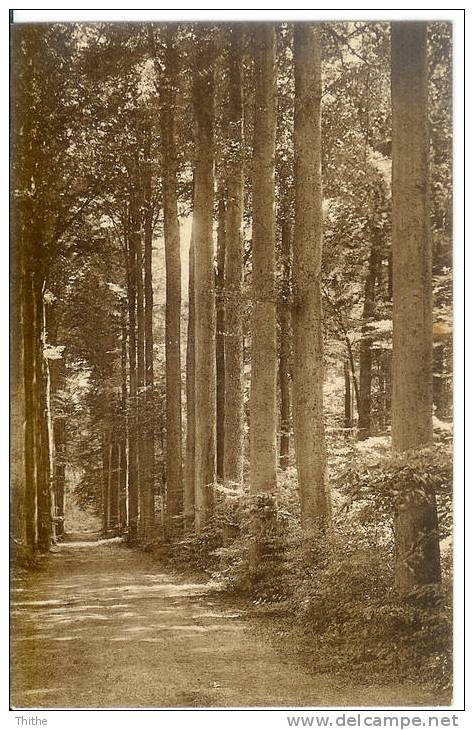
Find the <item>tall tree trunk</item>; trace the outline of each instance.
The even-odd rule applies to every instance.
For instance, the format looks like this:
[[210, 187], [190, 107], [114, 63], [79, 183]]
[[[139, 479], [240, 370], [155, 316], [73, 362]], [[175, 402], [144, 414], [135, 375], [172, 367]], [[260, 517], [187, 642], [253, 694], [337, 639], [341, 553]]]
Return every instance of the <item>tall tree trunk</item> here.
[[10, 299], [10, 377], [11, 399], [10, 430], [10, 459], [11, 469], [10, 484], [11, 506], [11, 535], [20, 550], [28, 545], [27, 536], [28, 532], [26, 523], [28, 486], [26, 480], [25, 447], [26, 399], [24, 372], [25, 363], [24, 350], [24, 299], [23, 248], [25, 244], [22, 233], [20, 205], [14, 203], [13, 208], [14, 227], [11, 242]]
[[102, 531], [103, 535], [106, 535], [110, 526], [110, 452], [111, 441], [110, 428], [106, 424], [102, 434]]
[[113, 452], [114, 448], [113, 439], [113, 430], [111, 429], [109, 433], [108, 454], [108, 483], [107, 494], [108, 498], [107, 507], [107, 530], [110, 532], [113, 526], [112, 508], [113, 496], [112, 497], [114, 483], [113, 464]]
[[55, 453], [54, 472], [55, 512], [56, 520], [56, 534], [59, 538], [64, 534], [65, 498], [66, 436], [66, 426], [64, 416], [56, 416], [53, 423], [54, 435], [54, 449]]
[[243, 107], [242, 54], [243, 34], [240, 24], [232, 25], [229, 58], [229, 83], [228, 136], [229, 142], [226, 163], [228, 173], [227, 178], [227, 202], [225, 268], [225, 304], [226, 310], [225, 335], [225, 403], [224, 426], [224, 461], [223, 472], [225, 482], [241, 486], [243, 479], [244, 427], [243, 345], [243, 196], [244, 192], [243, 149]]
[[119, 443], [119, 525], [120, 533], [123, 533], [127, 529], [128, 519], [127, 490], [127, 472], [128, 468], [126, 444], [126, 440], [121, 440]]
[[360, 400], [359, 387], [357, 379], [354, 356], [352, 346], [348, 336], [346, 334], [345, 339], [346, 350], [348, 357], [348, 362], [350, 369], [352, 384], [352, 388], [355, 399], [355, 403], [357, 411], [357, 416], [359, 416], [360, 406]]
[[344, 378], [345, 386], [344, 409], [344, 427], [348, 432], [352, 427], [352, 405], [351, 382], [350, 371], [348, 362], [345, 359], [344, 364]]
[[293, 247], [293, 307], [294, 365], [293, 410], [296, 458], [301, 500], [302, 529], [308, 532], [326, 527], [330, 521], [331, 503], [326, 471], [326, 447], [323, 402], [324, 361], [322, 327], [321, 281], [322, 233], [321, 152], [321, 50], [319, 25], [296, 24], [294, 40], [295, 64], [295, 219]]
[[[432, 441], [432, 272], [429, 220], [429, 136], [428, 132], [426, 22], [397, 22], [392, 24], [392, 102], [393, 136], [392, 158], [393, 252], [393, 364], [392, 437], [394, 450], [401, 452], [429, 445]], [[395, 566], [395, 584], [400, 591], [405, 592], [419, 585], [441, 582], [436, 497], [433, 488], [427, 487], [422, 494], [408, 483], [405, 491], [397, 506], [395, 520], [396, 561]]]
[[128, 478], [127, 474], [128, 470], [127, 447], [128, 422], [127, 409], [128, 397], [127, 374], [127, 310], [128, 308], [127, 299], [123, 298], [121, 305], [121, 408], [121, 428], [120, 451], [120, 494], [119, 498], [120, 524], [121, 529], [125, 530], [128, 524], [128, 497], [127, 490]]
[[164, 228], [166, 275], [166, 318], [165, 331], [166, 353], [166, 470], [167, 477], [166, 507], [171, 533], [177, 530], [176, 518], [181, 515], [183, 506], [182, 441], [181, 377], [180, 331], [181, 299], [181, 273], [180, 240], [176, 186], [177, 165], [175, 143], [175, 101], [177, 81], [177, 55], [174, 43], [173, 31], [166, 25], [165, 69], [161, 91], [161, 129], [162, 151]]
[[226, 245], [226, 213], [225, 194], [221, 183], [221, 189], [219, 193], [218, 208], [217, 255], [216, 286], [216, 474], [218, 481], [223, 481], [224, 475], [225, 422], [225, 331], [226, 327], [225, 320], [225, 303], [224, 284], [225, 274], [224, 270]]
[[[54, 465], [55, 459], [53, 419], [51, 402], [52, 398], [51, 376], [49, 360], [43, 357], [44, 376], [45, 392], [44, 390], [45, 437], [47, 445], [48, 457], [48, 472], [50, 511], [51, 541], [56, 541], [56, 524], [55, 517], [56, 511], [54, 481]], [[44, 332], [44, 343], [47, 342], [46, 330]], [[44, 307], [42, 316], [46, 316]]]
[[291, 223], [284, 214], [281, 226], [281, 288], [278, 307], [279, 331], [279, 373], [280, 395], [280, 447], [279, 456], [281, 469], [285, 470], [288, 466], [289, 458], [291, 406], [291, 351], [292, 335], [290, 297], [291, 259]]
[[34, 398], [35, 420], [35, 459], [37, 494], [37, 524], [38, 548], [44, 552], [50, 549], [53, 531], [51, 483], [50, 462], [50, 440], [48, 426], [47, 376], [43, 350], [45, 339], [45, 324], [43, 295], [44, 279], [41, 271], [42, 265], [38, 260], [33, 278], [34, 316], [34, 349], [35, 357]]
[[136, 191], [131, 191], [130, 200], [131, 229], [128, 238], [128, 315], [129, 367], [129, 407], [128, 430], [128, 502], [129, 530], [128, 537], [131, 544], [137, 540], [138, 532], [139, 497], [138, 472], [137, 413], [138, 409], [137, 398], [138, 394], [137, 381], [137, 340], [136, 317], [137, 279], [137, 237], [139, 229], [139, 222], [136, 195]]
[[24, 390], [25, 394], [25, 487], [26, 491], [25, 498], [25, 518], [26, 540], [28, 547], [35, 549], [37, 545], [37, 525], [36, 516], [37, 494], [36, 467], [36, 442], [34, 386], [36, 375], [35, 340], [35, 328], [33, 278], [30, 266], [29, 257], [25, 255], [26, 260], [23, 273], [23, 310], [24, 314], [23, 325]]
[[[11, 435], [11, 466], [12, 531], [15, 538], [26, 544], [27, 549], [30, 553], [37, 547], [34, 392], [35, 364], [34, 341], [33, 246], [39, 235], [34, 203], [34, 173], [36, 162], [36, 149], [33, 136], [34, 118], [33, 106], [30, 101], [34, 92], [34, 65], [29, 62], [37, 50], [39, 35], [26, 26], [23, 32], [12, 33], [12, 74], [11, 101], [12, 129], [22, 130], [17, 150], [19, 165], [12, 167], [12, 191], [18, 189], [29, 193], [20, 197], [12, 194], [11, 207], [13, 227], [10, 252], [12, 265], [10, 284], [11, 310], [10, 373], [12, 394]], [[21, 53], [22, 42], [28, 45], [28, 53]]]
[[216, 403], [214, 265], [213, 226], [214, 170], [214, 44], [211, 28], [200, 26], [193, 82], [193, 96], [196, 131], [194, 216], [195, 274], [195, 467], [196, 474], [195, 491], [195, 528], [199, 535], [213, 513], [214, 500], [213, 487], [215, 480], [216, 443], [215, 438]]
[[392, 351], [381, 351], [381, 363], [384, 380], [383, 407], [383, 425], [385, 429], [390, 425], [391, 415], [391, 404], [392, 382]]
[[254, 26], [255, 107], [252, 192], [253, 215], [252, 224], [252, 297], [251, 343], [250, 434], [250, 489], [253, 500], [253, 539], [249, 556], [249, 567], [252, 581], [258, 582], [266, 563], [276, 560], [273, 536], [276, 523], [276, 509], [274, 497], [277, 478], [276, 423], [276, 396], [277, 374], [275, 251], [275, 189], [276, 87], [276, 40], [274, 24], [262, 24]]
[[195, 304], [194, 281], [194, 237], [192, 231], [190, 240], [189, 251], [188, 310], [187, 342], [186, 357], [186, 462], [184, 496], [184, 521], [186, 530], [191, 530], [194, 525], [195, 491]]
[[145, 151], [145, 177], [144, 194], [145, 200], [144, 223], [144, 265], [145, 333], [145, 462], [145, 477], [142, 487], [144, 491], [143, 505], [144, 513], [143, 517], [144, 531], [143, 538], [147, 541], [153, 537], [155, 525], [154, 490], [155, 454], [154, 441], [154, 353], [153, 346], [154, 342], [153, 331], [153, 284], [152, 261], [153, 224], [152, 181], [151, 152], [151, 128], [147, 137]]
[[[58, 393], [64, 389], [66, 376], [64, 359], [60, 358], [47, 361], [47, 371], [49, 375], [49, 389], [48, 403], [50, 435], [50, 469], [52, 477], [52, 489], [54, 506], [53, 510], [55, 537], [61, 537], [64, 531], [65, 480], [66, 476], [65, 464], [66, 454], [66, 424], [62, 407], [57, 398]], [[48, 302], [45, 306], [45, 319], [47, 330], [47, 341], [50, 346], [58, 346], [58, 308], [56, 303]]]
[[[137, 325], [137, 384], [140, 395], [142, 394], [145, 384], [145, 334], [144, 311], [144, 297], [143, 274], [143, 250], [141, 230], [140, 234], [136, 236], [136, 279]], [[140, 185], [141, 181], [137, 180], [137, 185]]]
[[119, 504], [120, 482], [120, 453], [119, 443], [117, 440], [116, 435], [114, 432], [111, 447], [110, 462], [111, 460], [110, 469], [110, 499], [109, 503], [110, 521], [110, 529], [117, 531], [119, 524]]
[[380, 254], [378, 241], [373, 241], [371, 247], [369, 256], [368, 269], [365, 282], [364, 295], [362, 335], [360, 347], [359, 376], [359, 404], [358, 439], [363, 440], [371, 436], [372, 363], [372, 345], [373, 339], [370, 335], [371, 329], [370, 325], [375, 315], [375, 289], [379, 266]]
[[433, 351], [433, 400], [437, 417], [443, 420], [447, 415], [450, 399], [446, 382], [447, 376], [447, 370], [445, 366], [445, 345], [441, 340], [435, 343]]
[[252, 278], [253, 299], [252, 322], [250, 438], [250, 485], [253, 494], [272, 493], [276, 487], [276, 315], [275, 270], [275, 228], [274, 195], [276, 115], [276, 49], [275, 30], [273, 24], [258, 24], [255, 29], [255, 81], [256, 85], [253, 163], [253, 223]]
[[[142, 215], [140, 215], [140, 224], [138, 233], [136, 237], [136, 283], [137, 287], [136, 296], [137, 306], [136, 310], [137, 326], [137, 397], [136, 402], [137, 436], [138, 483], [139, 501], [139, 538], [142, 543], [145, 539], [146, 528], [147, 494], [146, 488], [147, 480], [147, 466], [145, 412], [146, 408], [145, 385], [145, 335], [144, 302], [143, 267]], [[136, 186], [138, 194], [138, 204], [141, 214], [143, 201], [143, 181], [137, 164]]]

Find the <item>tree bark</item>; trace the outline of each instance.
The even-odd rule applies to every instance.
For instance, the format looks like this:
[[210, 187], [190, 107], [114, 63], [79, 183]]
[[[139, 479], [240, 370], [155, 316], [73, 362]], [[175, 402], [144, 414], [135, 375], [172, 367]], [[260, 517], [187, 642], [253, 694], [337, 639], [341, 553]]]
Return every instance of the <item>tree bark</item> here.
[[215, 432], [216, 409], [215, 335], [214, 256], [213, 232], [214, 168], [214, 42], [209, 28], [200, 26], [193, 82], [193, 98], [196, 126], [194, 227], [195, 243], [195, 442], [195, 528], [199, 535], [213, 513], [214, 500], [213, 487], [215, 480], [216, 443]]
[[111, 498], [111, 525], [115, 532], [119, 532], [120, 526], [120, 493], [121, 487], [120, 468], [120, 443], [115, 435], [113, 445], [112, 461], [113, 479]]
[[137, 237], [139, 233], [139, 214], [135, 190], [130, 192], [130, 227], [128, 239], [128, 299], [129, 385], [128, 448], [128, 538], [130, 543], [136, 542], [138, 535], [139, 502], [138, 469], [138, 421], [137, 352], [136, 304], [137, 294]]
[[250, 487], [253, 495], [272, 494], [276, 488], [277, 461], [276, 450], [276, 310], [275, 275], [275, 226], [274, 197], [276, 116], [276, 50], [275, 29], [273, 24], [257, 24], [254, 31], [255, 73], [255, 113], [253, 163], [253, 190], [252, 293], [253, 304], [252, 313], [250, 432]]
[[[137, 306], [136, 310], [137, 326], [137, 397], [136, 402], [137, 436], [138, 484], [139, 504], [139, 521], [138, 525], [140, 542], [144, 542], [146, 538], [147, 526], [147, 493], [148, 475], [146, 432], [145, 364], [145, 339], [143, 265], [142, 215], [140, 215], [139, 231], [136, 237], [136, 281], [137, 287], [136, 298]], [[140, 213], [142, 213], [143, 193], [143, 179], [137, 166], [136, 187], [138, 192]]]
[[218, 481], [223, 481], [224, 475], [225, 429], [225, 371], [226, 367], [225, 350], [225, 305], [224, 282], [224, 272], [226, 245], [226, 206], [223, 185], [221, 185], [218, 203], [217, 261], [216, 282], [216, 475]]
[[24, 383], [25, 401], [25, 492], [25, 518], [26, 540], [28, 547], [35, 549], [37, 545], [37, 531], [36, 512], [37, 496], [36, 473], [36, 442], [34, 384], [36, 375], [35, 340], [34, 298], [32, 281], [33, 275], [30, 269], [30, 264], [28, 259], [24, 266], [23, 277], [23, 309], [24, 313], [23, 330]]
[[128, 468], [127, 448], [128, 438], [128, 422], [127, 409], [128, 397], [127, 374], [127, 341], [128, 337], [127, 332], [127, 326], [128, 304], [124, 297], [121, 304], [121, 412], [121, 429], [120, 452], [120, 497], [119, 495], [120, 524], [121, 530], [126, 530], [128, 523], [128, 503], [127, 484], [128, 480], [127, 476]]
[[28, 538], [31, 534], [31, 528], [27, 528], [27, 511], [28, 487], [26, 479], [25, 446], [26, 400], [24, 370], [25, 366], [24, 345], [24, 295], [23, 248], [25, 244], [22, 234], [22, 224], [20, 206], [13, 201], [12, 214], [14, 225], [10, 248], [11, 269], [10, 274], [10, 377], [11, 399], [10, 430], [10, 460], [11, 470], [10, 483], [11, 505], [11, 535], [19, 547], [26, 547], [33, 544]]
[[54, 470], [55, 515], [56, 517], [56, 536], [61, 537], [64, 533], [65, 482], [66, 452], [66, 431], [65, 420], [63, 416], [57, 416], [54, 420], [53, 424], [54, 434], [54, 449], [55, 453]]
[[45, 341], [45, 324], [43, 294], [44, 280], [41, 261], [37, 262], [33, 278], [34, 314], [35, 319], [34, 334], [35, 371], [34, 384], [35, 433], [35, 461], [37, 496], [36, 494], [38, 549], [43, 552], [49, 551], [54, 533], [53, 528], [50, 459], [50, 439], [48, 427], [47, 373], [43, 352]]
[[102, 532], [105, 537], [110, 527], [110, 471], [111, 467], [110, 460], [111, 438], [109, 427], [106, 425], [102, 434]]
[[[392, 102], [393, 136], [392, 157], [393, 253], [393, 364], [392, 437], [394, 450], [400, 452], [429, 445], [432, 441], [432, 271], [429, 219], [429, 136], [428, 132], [426, 22], [397, 22], [392, 24]], [[416, 492], [413, 485], [407, 484], [403, 495], [398, 501], [395, 519], [396, 560], [395, 567], [395, 584], [399, 591], [406, 592], [422, 584], [437, 583], [441, 580], [436, 498], [433, 490], [427, 487], [422, 495]]]
[[226, 308], [225, 337], [225, 403], [224, 426], [224, 458], [223, 473], [225, 482], [240, 486], [243, 482], [244, 426], [243, 344], [243, 197], [244, 193], [243, 146], [243, 108], [242, 53], [243, 35], [240, 25], [232, 26], [229, 57], [229, 81], [228, 136], [229, 142], [226, 162], [227, 172], [227, 207], [226, 230], [225, 271], [225, 304]]
[[348, 433], [352, 426], [352, 402], [351, 385], [351, 381], [349, 365], [346, 359], [344, 362], [344, 378], [345, 386], [344, 409], [344, 427]]
[[[11, 475], [12, 525], [13, 537], [26, 544], [27, 552], [31, 553], [37, 546], [36, 502], [34, 385], [35, 369], [34, 342], [33, 248], [39, 233], [34, 208], [33, 184], [36, 161], [36, 149], [33, 145], [34, 108], [31, 102], [34, 82], [34, 66], [29, 61], [37, 50], [38, 35], [27, 26], [18, 30], [11, 35], [12, 71], [11, 104], [12, 126], [12, 144], [16, 142], [17, 166], [12, 167], [12, 191], [18, 189], [28, 192], [22, 198], [12, 195], [11, 202], [13, 229], [10, 248], [12, 267], [10, 283], [11, 308], [10, 373], [12, 403], [11, 424]], [[22, 135], [16, 134], [21, 129]]]
[[291, 312], [290, 300], [291, 292], [291, 223], [284, 214], [281, 226], [281, 287], [278, 310], [279, 328], [279, 373], [280, 395], [280, 447], [279, 456], [281, 469], [286, 470], [289, 463], [289, 454], [291, 423], [291, 377], [292, 365], [291, 361], [292, 341]]
[[194, 283], [194, 240], [192, 231], [190, 240], [189, 251], [188, 310], [187, 342], [186, 357], [186, 463], [184, 497], [184, 521], [186, 530], [191, 530], [194, 525], [195, 493], [195, 306]]
[[449, 414], [450, 397], [449, 390], [447, 386], [447, 379], [449, 370], [446, 366], [445, 349], [445, 344], [441, 341], [437, 341], [433, 349], [433, 399], [436, 415], [439, 419], [444, 420]]
[[322, 326], [321, 281], [322, 228], [321, 157], [321, 62], [320, 29], [318, 25], [296, 24], [294, 42], [295, 64], [295, 221], [293, 245], [293, 313], [294, 357], [293, 412], [296, 458], [300, 490], [302, 526], [305, 532], [325, 529], [330, 522], [331, 504], [326, 471], [326, 445], [323, 403], [324, 360]]
[[180, 241], [176, 186], [177, 165], [175, 143], [175, 103], [177, 80], [177, 57], [173, 32], [168, 24], [165, 31], [165, 66], [161, 90], [160, 119], [161, 123], [163, 200], [166, 278], [166, 317], [165, 332], [166, 354], [166, 469], [167, 477], [166, 506], [170, 529], [173, 533], [176, 528], [176, 518], [181, 514], [183, 506], [182, 437], [181, 384], [180, 324], [181, 306], [181, 274]]
[[364, 293], [362, 336], [360, 347], [359, 370], [359, 404], [358, 439], [363, 440], [371, 436], [372, 356], [372, 345], [373, 339], [370, 335], [370, 324], [375, 315], [375, 289], [379, 265], [380, 255], [378, 242], [374, 241], [371, 246], [369, 257], [368, 268], [365, 282]]
[[[136, 300], [137, 305], [136, 309], [137, 327], [137, 385], [140, 396], [143, 394], [145, 383], [145, 333], [144, 310], [143, 260], [143, 253], [142, 230], [141, 225], [139, 231], [136, 237]], [[137, 176], [136, 184], [139, 188], [142, 183], [141, 177]], [[140, 416], [142, 410], [140, 406]]]
[[154, 437], [154, 379], [153, 293], [152, 247], [153, 241], [152, 169], [151, 164], [151, 128], [148, 132], [145, 146], [144, 201], [144, 308], [145, 364], [145, 393], [144, 468], [145, 472], [142, 487], [144, 493], [143, 500], [143, 540], [148, 541], [153, 537], [155, 528], [154, 485], [155, 458]]

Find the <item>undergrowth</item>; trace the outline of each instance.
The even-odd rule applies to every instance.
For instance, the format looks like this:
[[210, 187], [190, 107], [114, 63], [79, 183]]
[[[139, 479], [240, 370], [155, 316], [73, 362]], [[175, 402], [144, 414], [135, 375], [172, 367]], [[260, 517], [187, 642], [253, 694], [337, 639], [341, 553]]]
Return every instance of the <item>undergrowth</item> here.
[[276, 495], [251, 497], [246, 489], [229, 489], [217, 484], [215, 515], [200, 536], [189, 535], [174, 543], [168, 555], [173, 568], [183, 572], [196, 571], [218, 582], [224, 591], [246, 597], [256, 607], [280, 604], [279, 618], [272, 621], [271, 630], [276, 642], [285, 642], [285, 649], [300, 654], [315, 671], [367, 683], [413, 681], [447, 695], [450, 691], [452, 674], [451, 657], [452, 616], [451, 583], [451, 553], [449, 547], [443, 551], [443, 586], [423, 586], [408, 596], [399, 596], [393, 588], [393, 542], [391, 506], [397, 497], [397, 484], [404, 482], [408, 473], [412, 482], [422, 484], [434, 482], [439, 495], [440, 534], [444, 539], [451, 532], [450, 477], [450, 453], [446, 447], [427, 451], [415, 460], [391, 459], [383, 445], [369, 464], [356, 453], [348, 469], [337, 471], [333, 493], [335, 510], [333, 531], [322, 539], [315, 535], [303, 538], [300, 526], [296, 472], [292, 467], [281, 473]]

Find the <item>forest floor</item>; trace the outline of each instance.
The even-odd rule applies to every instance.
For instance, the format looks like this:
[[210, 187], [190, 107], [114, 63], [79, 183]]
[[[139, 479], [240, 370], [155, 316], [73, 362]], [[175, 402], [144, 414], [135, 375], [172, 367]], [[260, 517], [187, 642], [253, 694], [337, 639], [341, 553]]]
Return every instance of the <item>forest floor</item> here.
[[120, 540], [94, 541], [76, 538], [78, 542], [64, 542], [44, 558], [39, 569], [13, 578], [11, 600], [12, 663], [11, 703], [13, 708], [208, 707], [396, 706], [432, 704], [434, 699], [424, 689], [410, 685], [386, 686], [348, 686], [347, 682], [339, 684], [326, 674], [314, 674], [268, 641], [266, 622], [272, 622], [271, 616], [257, 617], [252, 610], [220, 596], [213, 584], [187, 582], [180, 576], [167, 572], [148, 554], [129, 549]]

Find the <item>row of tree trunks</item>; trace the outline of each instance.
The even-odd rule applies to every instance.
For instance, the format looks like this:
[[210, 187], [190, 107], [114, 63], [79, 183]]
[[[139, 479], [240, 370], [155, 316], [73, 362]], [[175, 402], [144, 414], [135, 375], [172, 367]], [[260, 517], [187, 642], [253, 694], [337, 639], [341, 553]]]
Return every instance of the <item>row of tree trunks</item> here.
[[24, 268], [22, 280], [22, 327], [21, 358], [23, 366], [23, 381], [21, 385], [20, 398], [24, 419], [24, 429], [21, 440], [24, 446], [24, 457], [20, 461], [24, 470], [24, 502], [22, 508], [24, 520], [24, 537], [29, 548], [44, 551], [49, 550], [54, 534], [51, 462], [52, 458], [51, 418], [50, 407], [48, 365], [44, 358], [45, 326], [42, 279], [30, 260], [30, 266]]
[[[225, 200], [221, 199], [218, 256], [219, 307], [217, 369], [219, 373], [217, 465], [216, 460], [216, 310], [213, 258], [214, 140], [214, 47], [211, 30], [202, 26], [195, 66], [193, 97], [196, 131], [193, 236], [190, 251], [190, 290], [187, 362], [187, 462], [184, 499], [187, 526], [192, 522], [193, 506], [196, 531], [201, 533], [212, 512], [215, 476], [241, 484], [241, 440], [233, 455], [230, 443], [242, 422], [237, 402], [242, 403], [242, 351], [240, 294], [242, 278], [242, 164], [240, 156], [229, 156]], [[422, 24], [393, 24], [392, 45], [393, 161], [393, 265], [394, 341], [392, 427], [394, 450], [404, 451], [431, 443], [432, 387], [431, 261], [428, 212], [428, 150], [426, 99], [426, 26]], [[326, 528], [330, 521], [331, 506], [327, 482], [323, 403], [323, 359], [321, 297], [321, 78], [320, 29], [316, 24], [295, 27], [295, 215], [293, 272], [294, 404], [295, 447], [301, 495], [303, 531]], [[250, 482], [253, 495], [272, 494], [276, 486], [276, 329], [274, 171], [276, 111], [275, 34], [272, 25], [258, 25], [254, 37], [256, 94], [254, 135], [252, 283], [253, 287], [250, 446]], [[421, 501], [408, 492], [398, 505], [395, 523], [397, 553], [396, 585], [402, 591], [422, 582], [439, 582], [439, 553], [435, 495], [428, 490]], [[167, 242], [167, 282], [180, 278], [175, 164], [172, 120], [162, 108], [162, 137], [167, 139], [164, 158], [165, 238]], [[362, 344], [359, 394], [351, 349], [346, 367], [345, 427], [352, 427], [352, 383], [359, 411], [360, 436], [370, 434], [371, 344], [368, 335]], [[232, 78], [229, 107], [229, 137], [231, 150], [242, 149], [241, 36], [232, 27], [229, 66]], [[379, 251], [374, 243], [370, 255], [365, 294], [364, 320], [373, 317]], [[172, 298], [180, 288], [174, 280], [167, 313], [167, 332], [176, 334], [176, 320], [170, 317], [180, 310]], [[287, 353], [280, 352], [280, 383], [284, 385], [288, 377]], [[289, 419], [289, 396], [282, 385], [282, 425]], [[181, 443], [181, 423], [167, 421], [168, 433], [176, 425], [173, 447]], [[171, 380], [168, 386], [169, 410], [180, 401], [181, 385], [175, 399]], [[169, 513], [176, 513], [172, 497], [174, 480], [168, 473]], [[167, 335], [167, 377], [168, 353], [176, 375], [176, 354]], [[287, 462], [288, 443], [282, 438], [282, 466]], [[130, 256], [130, 266], [136, 266], [136, 250]], [[283, 230], [284, 247], [290, 234]], [[183, 494], [182, 475], [178, 495]], [[167, 470], [176, 468], [176, 458]], [[237, 426], [230, 421], [236, 413]]]
[[122, 430], [117, 460], [117, 468], [121, 481], [117, 511], [121, 525], [127, 525], [129, 542], [148, 543], [155, 535], [154, 474], [155, 464], [154, 433], [153, 310], [152, 250], [153, 238], [153, 216], [151, 156], [151, 126], [147, 125], [137, 139], [129, 166], [130, 183], [129, 198], [129, 210], [126, 240], [127, 299], [122, 312], [121, 362], [122, 376], [121, 392]]
[[21, 299], [15, 303], [19, 328], [13, 335], [19, 340], [15, 345], [16, 349], [13, 353], [23, 368], [14, 378], [15, 392], [18, 401], [13, 403], [13, 415], [23, 419], [18, 425], [20, 433], [13, 432], [13, 447], [23, 445], [23, 453], [19, 460], [21, 471], [13, 475], [24, 484], [20, 490], [23, 500], [20, 508], [23, 524], [20, 531], [28, 548], [47, 551], [54, 536], [52, 492], [50, 414], [48, 365], [44, 358], [45, 326], [43, 295], [43, 280], [40, 272], [42, 260], [34, 261], [31, 253], [40, 246], [36, 240], [36, 247], [26, 235], [22, 242], [26, 247], [23, 257], [19, 256], [23, 271], [18, 271]]
[[[15, 272], [19, 286], [13, 297], [12, 315], [15, 319], [11, 348], [13, 364], [21, 368], [12, 376], [12, 455], [17, 454], [12, 477], [18, 487], [17, 523], [14, 527], [14, 536], [30, 550], [48, 551], [54, 536], [52, 481], [52, 444], [48, 365], [44, 357], [44, 346], [46, 339], [43, 294], [44, 283], [41, 272], [41, 262], [38, 249], [40, 244], [36, 238], [36, 247], [23, 228], [24, 237], [21, 241], [24, 248], [23, 252], [14, 254], [18, 261]], [[32, 256], [36, 249], [37, 260]]]
[[[181, 274], [174, 123], [177, 62], [172, 28], [166, 27], [160, 107], [166, 271], [167, 513], [173, 521], [183, 512], [200, 534], [212, 515], [216, 462], [216, 421], [218, 426], [217, 474], [227, 482], [242, 484], [243, 442], [242, 271], [243, 157], [242, 30], [234, 25], [230, 32], [229, 137], [225, 199], [220, 201], [218, 267], [220, 294], [218, 332], [219, 407], [216, 420], [216, 314], [213, 236], [214, 176], [214, 80], [216, 51], [212, 28], [200, 25], [193, 83], [193, 102], [196, 126], [193, 234], [190, 251], [187, 402], [188, 429], [186, 478], [183, 498], [181, 430], [180, 292]], [[392, 439], [395, 452], [418, 450], [432, 443], [433, 374], [432, 275], [429, 198], [429, 156], [426, 23], [393, 23], [392, 28], [392, 157], [393, 247], [391, 285], [393, 289], [393, 366]], [[299, 24], [294, 29], [295, 89], [295, 216], [293, 254], [293, 390], [295, 445], [304, 532], [322, 531], [330, 524], [331, 506], [327, 482], [323, 402], [323, 355], [321, 299], [321, 54], [319, 25]], [[53, 501], [63, 515], [64, 477], [60, 459], [64, 446], [64, 430], [59, 418], [55, 424], [53, 445], [49, 369], [44, 353], [47, 325], [45, 314], [45, 213], [35, 181], [42, 166], [33, 171], [34, 149], [28, 149], [21, 188], [32, 193], [21, 202], [16, 233], [22, 250], [12, 272], [19, 291], [13, 292], [12, 315], [18, 341], [12, 342], [13, 373], [13, 454], [21, 450], [13, 477], [19, 492], [14, 532], [28, 547], [48, 550], [54, 537]], [[127, 442], [105, 422], [103, 450], [105, 532], [126, 518], [131, 543], [152, 535], [153, 511], [153, 427], [148, 425], [153, 408], [152, 265], [153, 230], [148, 140], [145, 144], [145, 164], [140, 165], [141, 146], [138, 140], [129, 163], [130, 189], [126, 248], [128, 319], [122, 335], [122, 403], [128, 404]], [[276, 426], [277, 359], [275, 261], [275, 210], [276, 54], [275, 28], [270, 24], [256, 24], [254, 31], [255, 111], [252, 186], [252, 330], [250, 428], [250, 488], [268, 506], [275, 492], [277, 467]], [[397, 501], [395, 520], [395, 583], [400, 592], [441, 581], [436, 493], [428, 486], [423, 493], [408, 483]], [[372, 358], [370, 335], [361, 346], [359, 394], [350, 344], [346, 335], [351, 374], [358, 407], [361, 436], [370, 433]], [[289, 407], [289, 353], [283, 351], [289, 325], [285, 311], [281, 326], [280, 368], [282, 439], [282, 465], [287, 464]], [[364, 322], [373, 316], [379, 255], [375, 242], [371, 249], [365, 293]], [[349, 368], [345, 368], [345, 423], [352, 423]], [[291, 250], [290, 220], [285, 218], [282, 228], [282, 251]], [[37, 139], [26, 109], [24, 117], [24, 138]], [[24, 93], [34, 91], [25, 68]], [[52, 469], [53, 450], [57, 455], [56, 470]]]
[[[179, 227], [177, 211], [175, 150], [173, 120], [176, 61], [171, 30], [165, 33], [165, 68], [161, 102], [161, 120], [167, 290], [166, 340], [167, 354], [167, 511], [174, 518], [184, 510], [186, 528], [194, 524], [199, 535], [212, 515], [214, 477], [241, 485], [243, 460], [242, 287], [243, 136], [242, 131], [242, 31], [234, 26], [230, 33], [227, 174], [219, 194], [217, 301], [215, 297], [213, 234], [214, 171], [214, 43], [211, 29], [202, 26], [195, 64], [193, 99], [196, 128], [193, 228], [189, 260], [189, 308], [187, 362], [187, 439], [184, 490], [181, 466], [181, 398], [179, 336], [180, 294]], [[392, 29], [393, 183], [393, 271], [394, 335], [392, 421], [393, 448], [400, 453], [432, 443], [432, 350], [431, 253], [429, 237], [426, 24], [395, 24]], [[279, 307], [280, 341], [279, 364], [281, 396], [281, 466], [288, 465], [290, 405], [289, 374], [292, 369], [295, 443], [304, 533], [326, 530], [331, 520], [331, 502], [327, 483], [323, 401], [323, 360], [321, 286], [321, 55], [319, 26], [307, 24], [295, 27], [295, 218], [293, 252], [293, 320], [294, 366], [289, 361], [290, 322], [288, 316], [289, 285], [284, 306]], [[276, 320], [274, 174], [276, 111], [275, 31], [271, 24], [256, 26], [254, 33], [255, 107], [253, 166], [252, 281], [253, 286], [250, 427], [250, 483], [253, 496], [272, 495], [276, 487]], [[427, 488], [420, 498], [408, 484], [395, 512], [396, 584], [401, 591], [440, 580], [439, 551], [435, 494]], [[345, 367], [345, 428], [353, 427], [353, 398], [357, 401], [360, 439], [371, 433], [372, 340], [367, 326], [374, 314], [375, 292], [380, 263], [378, 244], [374, 241], [369, 256], [363, 315], [365, 324], [360, 356], [360, 378], [357, 384], [352, 348], [345, 332], [348, 357]], [[130, 332], [130, 399], [137, 406], [137, 387], [143, 386], [140, 359], [142, 311], [138, 305], [138, 350]], [[128, 294], [143, 297], [136, 271], [140, 242], [134, 239], [135, 224], [132, 206], [128, 277], [136, 282]], [[291, 250], [291, 225], [289, 215], [282, 220], [283, 282], [288, 281]], [[132, 456], [130, 436], [133, 424], [133, 404], [129, 434], [129, 460]]]

